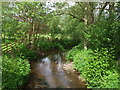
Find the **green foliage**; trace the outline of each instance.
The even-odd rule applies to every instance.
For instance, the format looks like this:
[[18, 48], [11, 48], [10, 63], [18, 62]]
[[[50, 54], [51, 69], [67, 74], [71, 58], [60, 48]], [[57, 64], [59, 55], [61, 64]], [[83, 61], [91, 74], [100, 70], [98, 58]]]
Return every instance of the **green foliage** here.
[[6, 44], [2, 44], [2, 49], [3, 53], [8, 53], [9, 52], [14, 48], [16, 48], [16, 43], [14, 42], [10, 42], [12, 43], [8, 43], [6, 46]]
[[64, 49], [59, 42], [53, 42], [48, 40], [42, 39], [43, 40], [39, 40], [37, 43], [38, 48], [45, 51], [56, 48], [59, 49], [63, 50]]
[[112, 27], [111, 34], [112, 38], [113, 37], [111, 41], [112, 41], [112, 42], [111, 46], [114, 47], [115, 47], [116, 58], [117, 56], [119, 59], [118, 55], [119, 57], [120, 47], [120, 41], [119, 43], [120, 39], [120, 22], [117, 21], [115, 22], [110, 26]]
[[88, 88], [117, 88], [119, 87], [118, 82], [119, 84], [119, 79], [118, 81], [119, 75], [117, 69], [117, 63], [116, 63], [113, 49], [102, 48], [101, 50], [94, 50], [96, 51], [88, 50], [80, 50], [82, 51], [74, 49], [73, 49], [69, 52], [68, 53], [67, 57], [71, 59], [73, 59], [74, 64], [74, 68], [78, 70], [81, 74], [81, 76], [82, 76], [86, 79]]
[[[114, 61], [115, 57], [114, 58], [113, 50], [109, 50], [105, 48], [102, 48], [100, 51], [96, 50], [95, 52], [90, 54], [90, 52], [87, 57], [88, 58], [84, 58], [85, 60], [85, 62], [86, 60], [88, 64], [87, 64], [83, 67], [83, 69], [84, 67], [83, 72], [81, 72], [84, 77], [85, 77], [88, 82], [87, 85], [88, 83], [88, 87], [91, 86], [89, 87], [96, 88], [117, 88], [119, 87], [118, 82], [118, 77], [119, 77], [116, 66], [117, 63]], [[115, 75], [115, 77], [112, 77], [112, 75]]]
[[58, 42], [54, 42], [53, 45], [53, 47], [61, 50], [65, 50], [63, 46]]
[[86, 37], [89, 42], [89, 47], [93, 49], [95, 49], [99, 48], [99, 49], [103, 47], [105, 48], [107, 47], [111, 48], [115, 48], [115, 51], [116, 55], [119, 55], [120, 49], [120, 44], [119, 46], [120, 42], [119, 43], [120, 39], [120, 32], [119, 27], [120, 29], [120, 23], [119, 21], [115, 21], [111, 22], [111, 21], [104, 18], [100, 18], [102, 19], [98, 21], [94, 24], [90, 26], [87, 35], [86, 33]]
[[66, 58], [68, 60], [73, 60], [73, 59], [77, 52], [78, 53], [79, 53], [81, 49], [81, 44], [78, 45], [74, 47], [67, 53]]
[[17, 88], [21, 86], [25, 83], [27, 78], [26, 78], [30, 71], [30, 65], [28, 61], [24, 59], [24, 60], [20, 58], [16, 57], [18, 58], [9, 57], [5, 55], [2, 57], [2, 84], [3, 88]]
[[80, 41], [71, 39], [66, 39], [68, 38], [61, 40], [58, 41], [58, 43], [60, 43], [64, 48], [69, 49], [74, 46], [78, 45]]
[[5, 39], [7, 40], [3, 40], [2, 43], [7, 44], [11, 43], [12, 42], [17, 41], [14, 39]]
[[109, 25], [108, 21], [103, 18], [99, 21], [95, 23], [97, 24], [90, 25], [92, 26], [88, 29], [90, 29], [88, 34], [86, 34], [86, 36], [88, 40], [89, 42], [90, 40], [91, 46], [91, 47], [95, 49], [108, 46], [112, 44], [109, 43], [111, 42], [110, 29], [108, 31], [108, 28], [110, 28], [110, 23]]
[[[67, 48], [67, 49], [73, 47], [68, 53], [66, 57], [68, 61], [69, 60], [73, 60], [75, 69], [76, 69], [80, 72], [82, 76], [84, 76], [87, 82], [88, 87], [107, 88], [118, 87], [118, 83], [117, 85], [118, 79], [118, 73], [116, 69], [116, 62], [118, 62], [115, 58], [119, 58], [120, 46], [120, 30], [119, 10], [120, 4], [116, 2], [107, 3], [96, 3], [88, 2], [90, 3], [77, 2], [74, 4], [69, 6], [69, 3], [66, 2], [62, 3], [56, 3], [50, 4], [52, 3], [36, 2], [21, 2], [23, 3], [15, 2], [5, 2], [3, 3], [2, 4], [2, 39], [4, 44], [8, 44], [8, 46], [3, 46], [3, 51], [7, 52], [12, 50], [13, 49], [14, 53], [10, 53], [14, 55], [12, 56], [17, 56], [23, 59], [34, 60], [37, 58], [37, 50], [41, 50], [45, 51], [53, 49], [58, 49], [63, 50]], [[9, 46], [11, 42], [20, 42], [25, 44], [20, 44], [18, 45], [14, 44], [13, 46]], [[87, 51], [81, 50], [85, 47], [92, 50], [85, 50]], [[107, 6], [109, 6], [107, 11], [105, 11]], [[115, 48], [113, 53], [112, 51], [114, 50], [109, 48]], [[96, 8], [100, 9], [96, 11]], [[13, 58], [13, 64], [15, 60]], [[114, 13], [112, 12], [117, 11]], [[32, 49], [34, 48], [35, 50]]]
[[46, 50], [48, 50], [52, 48], [52, 42], [51, 42], [47, 40], [41, 39], [43, 40], [38, 40], [40, 41], [36, 42], [39, 49]]
[[27, 46], [23, 44], [20, 44], [16, 47], [19, 49], [14, 49], [14, 53], [18, 56], [24, 59], [33, 60], [35, 60], [37, 57], [37, 51], [35, 50], [30, 50]]
[[73, 58], [74, 66], [74, 68], [78, 70], [78, 71], [82, 73], [82, 72], [86, 72], [83, 70], [86, 70], [85, 66], [88, 65], [88, 61], [86, 61], [90, 58], [88, 57], [92, 57], [88, 54], [92, 52], [91, 50], [86, 50], [88, 51], [82, 50], [80, 51], [79, 49], [79, 52], [76, 52]]

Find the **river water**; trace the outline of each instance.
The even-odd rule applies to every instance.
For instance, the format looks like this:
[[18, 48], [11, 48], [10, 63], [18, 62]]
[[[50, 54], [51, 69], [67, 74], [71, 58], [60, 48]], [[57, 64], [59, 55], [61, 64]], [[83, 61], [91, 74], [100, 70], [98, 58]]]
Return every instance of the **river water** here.
[[25, 88], [29, 88], [29, 90], [34, 90], [36, 88], [86, 88], [86, 86], [79, 80], [78, 75], [77, 76], [74, 72], [67, 70], [66, 71], [63, 67], [63, 65], [66, 61], [65, 60], [65, 53], [60, 53], [61, 52], [57, 53], [52, 53], [46, 57], [39, 59], [33, 62], [31, 62], [31, 71], [28, 83], [27, 84], [24, 88], [25, 90]]

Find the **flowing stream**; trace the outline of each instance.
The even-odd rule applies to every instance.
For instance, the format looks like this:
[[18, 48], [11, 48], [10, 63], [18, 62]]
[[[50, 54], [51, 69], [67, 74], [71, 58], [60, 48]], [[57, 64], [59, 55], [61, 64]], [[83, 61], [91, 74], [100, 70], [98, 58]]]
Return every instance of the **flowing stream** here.
[[77, 75], [73, 72], [68, 70], [64, 70], [63, 67], [63, 66], [65, 62], [64, 53], [60, 53], [54, 54], [54, 53], [50, 55], [49, 55], [46, 57], [38, 60], [31, 63], [31, 72], [28, 83], [27, 84], [25, 87], [30, 88], [30, 90], [34, 90], [34, 88], [86, 88], [86, 86], [79, 80], [78, 75]]

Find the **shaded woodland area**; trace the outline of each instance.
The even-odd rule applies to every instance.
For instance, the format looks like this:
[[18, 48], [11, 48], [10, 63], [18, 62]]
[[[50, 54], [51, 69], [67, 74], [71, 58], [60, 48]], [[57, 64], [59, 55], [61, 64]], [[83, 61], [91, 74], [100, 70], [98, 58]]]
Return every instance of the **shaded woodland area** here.
[[30, 62], [36, 60], [40, 56], [44, 56], [46, 52], [49, 52], [54, 50], [58, 50], [66, 52], [66, 61], [74, 63], [74, 69], [78, 72], [80, 72], [80, 76], [85, 79], [82, 81], [86, 82], [87, 88], [119, 88], [120, 84], [119, 78], [120, 72], [119, 73], [120, 59], [120, 2], [71, 2], [73, 3], [67, 2], [54, 2], [56, 3], [50, 2], [3, 2], [2, 5], [2, 68], [2, 89], [11, 88], [21, 88], [25, 84], [28, 79], [29, 74], [31, 70], [30, 66]]

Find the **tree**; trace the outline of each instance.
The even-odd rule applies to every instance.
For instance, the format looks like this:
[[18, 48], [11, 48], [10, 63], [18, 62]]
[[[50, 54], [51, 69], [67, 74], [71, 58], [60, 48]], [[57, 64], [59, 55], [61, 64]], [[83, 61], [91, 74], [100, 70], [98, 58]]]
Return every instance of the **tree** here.
[[[7, 33], [7, 37], [10, 33], [12, 37], [15, 37], [15, 35], [19, 35], [15, 38], [18, 38], [18, 36], [21, 40], [26, 41], [28, 40], [30, 44], [35, 42], [37, 39], [35, 38], [38, 38], [38, 33], [41, 33], [46, 27], [47, 29], [46, 20], [45, 21], [47, 14], [46, 10], [45, 3], [39, 2], [40, 3], [36, 2], [32, 3], [33, 2], [23, 2], [21, 3], [12, 2], [8, 3], [3, 3], [3, 31], [4, 35], [3, 33], [4, 38]], [[6, 30], [7, 32], [4, 31]], [[9, 29], [9, 33], [8, 31]], [[12, 23], [14, 24], [11, 24]]]

